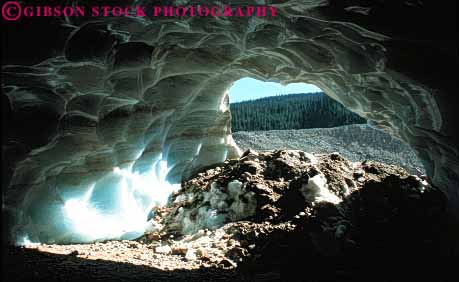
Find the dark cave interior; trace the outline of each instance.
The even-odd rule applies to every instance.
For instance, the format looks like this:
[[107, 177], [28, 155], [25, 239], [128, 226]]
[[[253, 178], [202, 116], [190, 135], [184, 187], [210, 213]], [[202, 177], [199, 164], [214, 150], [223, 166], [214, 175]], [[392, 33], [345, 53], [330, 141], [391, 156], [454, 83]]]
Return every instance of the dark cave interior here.
[[[314, 266], [308, 281], [363, 280], [376, 271], [381, 274], [380, 281], [399, 281], [404, 277], [393, 277], [402, 266], [395, 264], [385, 273], [360, 258], [377, 255], [381, 258], [423, 257], [458, 254], [459, 182], [459, 134], [457, 130], [457, 80], [456, 1], [370, 1], [348, 0], [313, 1], [275, 0], [266, 2], [279, 8], [276, 18], [210, 18], [196, 17], [183, 19], [155, 18], [141, 19], [137, 18], [71, 19], [71, 23], [55, 18], [29, 18], [16, 22], [2, 21], [2, 167], [2, 219], [6, 280], [75, 281], [89, 279], [123, 281], [137, 279], [208, 281], [307, 281], [298, 277], [306, 261]], [[87, 260], [75, 255], [54, 254], [11, 246], [24, 239], [52, 244], [92, 242], [93, 238], [71, 224], [85, 225], [85, 217], [73, 221], [62, 207], [71, 200], [85, 197], [109, 214], [128, 208], [112, 221], [101, 218], [99, 227], [114, 226], [114, 230], [95, 238], [119, 239], [120, 230], [138, 231], [136, 215], [147, 216], [153, 200], [160, 202], [172, 192], [164, 192], [159, 196], [141, 190], [150, 183], [176, 191], [172, 184], [207, 181], [208, 168], [221, 170], [216, 178], [229, 177], [224, 183], [228, 189], [236, 176], [245, 189], [253, 189], [244, 173], [252, 169], [236, 161], [251, 155], [241, 151], [233, 140], [227, 92], [230, 85], [242, 77], [285, 83], [303, 82], [317, 85], [329, 96], [383, 130], [409, 144], [424, 164], [432, 191], [415, 197], [391, 188], [423, 183], [391, 168], [362, 164], [362, 169], [344, 165], [349, 171], [363, 169], [369, 177], [340, 199], [341, 204], [316, 206], [307, 227], [297, 223], [294, 232], [288, 235], [274, 232], [264, 239], [265, 248], [258, 250], [259, 260], [248, 260], [235, 269], [164, 270], [104, 260]], [[337, 242], [318, 234], [314, 222], [329, 225], [338, 205], [351, 214], [359, 209], [367, 211], [363, 217], [350, 216], [359, 247], [344, 245], [327, 248]], [[278, 169], [308, 181], [318, 174], [327, 176], [328, 187], [334, 187], [324, 164], [346, 162], [331, 155], [317, 163], [297, 159], [281, 152], [285, 164]], [[252, 176], [263, 182], [278, 181], [267, 172], [272, 156], [257, 157], [260, 168]], [[355, 261], [325, 261], [338, 248], [338, 255], [356, 257]], [[433, 269], [419, 267], [415, 277], [426, 280]], [[274, 189], [261, 192], [288, 200], [289, 196]], [[294, 196], [290, 202], [272, 204], [273, 209], [296, 205]], [[128, 198], [138, 203], [138, 213], [124, 201]], [[290, 167], [299, 163], [308, 169], [306, 174]], [[75, 204], [72, 209], [85, 210], [88, 206]], [[251, 272], [257, 275], [241, 278], [238, 274]], [[297, 219], [285, 210], [289, 222]], [[133, 191], [124, 198], [123, 187]], [[381, 180], [383, 187], [373, 183], [374, 178]], [[87, 208], [89, 218], [98, 216]], [[272, 259], [283, 253], [281, 262]], [[294, 187], [294, 180], [288, 180], [288, 187]], [[117, 269], [111, 277], [107, 269]], [[281, 175], [282, 183], [290, 176]], [[244, 1], [230, 1], [233, 6]], [[373, 245], [381, 238], [381, 246]]]

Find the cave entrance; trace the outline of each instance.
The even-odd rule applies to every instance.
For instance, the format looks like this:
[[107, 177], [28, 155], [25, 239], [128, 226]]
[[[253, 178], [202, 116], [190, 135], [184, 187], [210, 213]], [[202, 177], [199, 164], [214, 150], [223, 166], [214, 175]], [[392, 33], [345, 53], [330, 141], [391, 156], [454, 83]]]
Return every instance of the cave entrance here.
[[404, 167], [410, 174], [425, 174], [425, 169], [416, 154], [409, 145], [387, 133], [370, 126], [364, 118], [351, 111], [341, 104], [325, 94], [323, 90], [313, 84], [299, 83], [294, 83], [283, 85], [273, 82], [266, 82], [246, 77], [235, 82], [229, 91], [229, 99], [232, 118], [231, 122], [233, 137], [236, 143], [242, 150], [253, 149], [259, 151], [263, 151], [279, 149], [290, 149], [322, 154], [334, 152], [338, 152], [348, 159], [355, 162], [369, 160], [373, 160]]

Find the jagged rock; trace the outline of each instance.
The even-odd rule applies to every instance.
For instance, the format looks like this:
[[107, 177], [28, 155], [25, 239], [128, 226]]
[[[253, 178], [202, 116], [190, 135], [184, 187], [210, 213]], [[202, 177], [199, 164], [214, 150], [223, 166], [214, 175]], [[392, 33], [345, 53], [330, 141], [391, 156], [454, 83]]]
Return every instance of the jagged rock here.
[[168, 254], [172, 253], [172, 250], [170, 246], [166, 245], [162, 246], [156, 247], [155, 252], [161, 254]]
[[[183, 184], [182, 189], [174, 194], [162, 219], [165, 234], [174, 234], [182, 243], [211, 242], [212, 248], [204, 252], [208, 255], [201, 256], [202, 249], [197, 251], [198, 257], [212, 258], [212, 250], [220, 250], [214, 256], [226, 258], [238, 264], [249, 265], [261, 271], [294, 267], [283, 263], [294, 259], [304, 261], [317, 256], [322, 257], [342, 255], [371, 255], [390, 256], [391, 252], [399, 251], [426, 256], [433, 254], [445, 254], [449, 252], [446, 246], [456, 244], [453, 233], [447, 235], [450, 227], [446, 218], [446, 202], [443, 194], [425, 179], [410, 175], [403, 168], [373, 162], [353, 163], [335, 154], [310, 156], [306, 158], [302, 151], [280, 151], [258, 153], [255, 163], [261, 169], [249, 179], [241, 180], [239, 198], [231, 197], [233, 181], [240, 181], [240, 175], [246, 174], [243, 168], [250, 169], [242, 158], [236, 162], [227, 162], [216, 175], [211, 167]], [[296, 163], [303, 170], [297, 170], [290, 180], [272, 178], [272, 164], [281, 160], [286, 163]], [[236, 217], [231, 216], [233, 204], [249, 193], [253, 193], [255, 207]], [[209, 193], [217, 193], [219, 201], [217, 205], [212, 202]], [[199, 226], [212, 229], [208, 234], [202, 230], [196, 231], [191, 227]], [[216, 180], [227, 185], [213, 191]], [[345, 184], [356, 178], [364, 178], [352, 186]], [[278, 170], [289, 170], [289, 166], [277, 166]], [[176, 201], [188, 194], [189, 201]], [[200, 217], [201, 213], [218, 218]]]

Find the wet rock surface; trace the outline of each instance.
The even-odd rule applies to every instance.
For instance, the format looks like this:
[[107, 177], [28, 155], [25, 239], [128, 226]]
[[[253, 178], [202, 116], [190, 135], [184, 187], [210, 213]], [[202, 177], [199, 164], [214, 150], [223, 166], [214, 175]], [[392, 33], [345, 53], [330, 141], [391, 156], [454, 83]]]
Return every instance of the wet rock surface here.
[[[313, 155], [301, 151], [283, 150], [259, 153], [248, 149], [238, 160], [229, 160], [198, 172], [175, 193], [165, 207], [156, 208], [150, 221], [156, 227], [136, 241], [111, 241], [91, 244], [71, 245], [31, 245], [24, 248], [7, 248], [6, 263], [10, 281], [24, 277], [45, 280], [54, 272], [61, 281], [77, 281], [79, 276], [91, 279], [97, 278], [109, 281], [140, 280], [148, 278], [157, 281], [329, 281], [333, 279], [364, 280], [370, 261], [363, 262], [362, 258], [389, 258], [393, 261], [399, 258], [430, 258], [440, 255], [458, 255], [457, 233], [449, 225], [445, 214], [446, 200], [443, 193], [431, 185], [428, 177], [411, 175], [399, 167], [375, 162], [350, 162], [339, 154]], [[372, 279], [376, 281], [400, 281], [386, 279], [393, 268], [388, 265], [386, 272]], [[340, 257], [339, 263], [329, 264], [323, 262]], [[63, 271], [77, 275], [69, 278]], [[419, 269], [414, 275], [422, 275]], [[308, 269], [305, 277], [305, 265]]]

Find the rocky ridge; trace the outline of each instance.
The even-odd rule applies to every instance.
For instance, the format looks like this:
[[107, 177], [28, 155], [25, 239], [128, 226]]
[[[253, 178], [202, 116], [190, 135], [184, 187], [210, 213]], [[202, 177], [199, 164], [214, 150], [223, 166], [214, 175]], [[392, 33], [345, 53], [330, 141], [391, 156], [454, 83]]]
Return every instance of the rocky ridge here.
[[424, 166], [414, 150], [406, 143], [380, 130], [374, 128], [366, 124], [355, 124], [330, 128], [321, 128], [290, 130], [280, 130], [258, 131], [247, 132], [241, 131], [232, 133], [235, 141], [242, 150], [246, 150], [250, 148], [259, 151], [265, 151], [279, 149], [300, 150], [316, 154], [327, 154], [333, 152], [338, 152], [347, 159], [354, 162], [369, 160], [377, 161], [383, 163], [396, 165], [402, 167], [410, 173], [419, 175], [426, 174]]
[[[261, 248], [271, 236], [292, 238], [293, 234], [304, 238], [292, 245], [291, 241], [287, 246], [295, 248], [309, 243], [317, 256], [348, 255], [357, 252], [373, 250], [373, 246], [367, 244], [366, 232], [370, 232], [371, 228], [380, 231], [380, 235], [372, 234], [371, 239], [380, 238], [382, 246], [388, 247], [399, 240], [394, 237], [389, 238], [380, 237], [388, 233], [383, 228], [396, 229], [407, 223], [412, 230], [407, 230], [405, 226], [396, 232], [401, 236], [406, 236], [420, 232], [435, 242], [434, 234], [425, 234], [424, 228], [438, 226], [445, 222], [444, 215], [444, 195], [431, 185], [428, 177], [411, 175], [400, 167], [374, 162], [350, 162], [337, 153], [316, 155], [294, 150], [282, 150], [259, 153], [248, 149], [239, 160], [229, 160], [222, 164], [199, 173], [192, 179], [182, 184], [182, 189], [172, 196], [171, 202], [159, 217], [162, 228], [160, 234], [193, 241], [193, 237], [223, 232], [239, 243], [229, 244], [222, 254], [237, 264], [247, 256], [260, 254]], [[399, 241], [400, 247], [407, 248], [412, 242]], [[272, 244], [279, 246], [280, 242], [271, 238]]]

